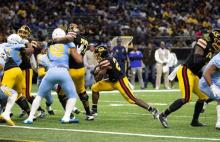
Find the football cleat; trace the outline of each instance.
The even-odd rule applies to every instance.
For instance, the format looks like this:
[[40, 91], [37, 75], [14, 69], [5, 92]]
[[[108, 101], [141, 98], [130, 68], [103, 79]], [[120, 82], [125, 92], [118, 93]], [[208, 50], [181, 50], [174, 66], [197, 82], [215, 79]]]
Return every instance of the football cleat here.
[[98, 112], [97, 111], [92, 109], [91, 112], [91, 113], [95, 118], [98, 114]]
[[72, 123], [79, 123], [79, 119], [73, 118], [71, 118], [68, 120], [61, 119], [61, 123], [63, 124]]
[[159, 120], [162, 125], [164, 128], [168, 128], [167, 117], [163, 116], [161, 115], [163, 114], [159, 114]]
[[84, 119], [90, 121], [95, 119], [96, 118], [92, 115], [86, 115], [86, 119]]
[[192, 121], [190, 125], [194, 127], [203, 127], [208, 125], [202, 123], [197, 120], [198, 121]]
[[75, 109], [74, 112], [75, 114], [79, 114], [80, 112], [80, 110], [79, 109]]
[[22, 122], [25, 124], [32, 124], [33, 122], [33, 120], [27, 119]]
[[15, 123], [10, 119], [12, 118], [7, 119], [2, 115], [0, 115], [0, 120], [5, 120], [6, 123], [10, 126], [15, 126]]
[[154, 119], [158, 119], [159, 117], [160, 112], [155, 108], [154, 109], [153, 107], [151, 112]]
[[45, 118], [46, 116], [46, 114], [44, 110], [41, 110], [37, 112], [36, 117], [39, 118]]
[[49, 115], [55, 115], [55, 114], [52, 108], [50, 107], [52, 106], [46, 106], [47, 111]]

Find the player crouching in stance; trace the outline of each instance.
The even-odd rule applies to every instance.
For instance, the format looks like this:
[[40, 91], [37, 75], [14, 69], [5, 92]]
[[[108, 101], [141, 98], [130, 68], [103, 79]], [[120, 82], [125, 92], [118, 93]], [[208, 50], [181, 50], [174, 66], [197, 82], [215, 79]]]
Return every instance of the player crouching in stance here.
[[[121, 94], [129, 103], [138, 105], [139, 106], [145, 109], [151, 113], [152, 113], [153, 117], [157, 118], [159, 114], [159, 111], [155, 108], [146, 103], [142, 100], [135, 97], [133, 93], [133, 91], [129, 82], [128, 78], [122, 73], [118, 63], [116, 59], [110, 56], [108, 51], [106, 47], [102, 46], [97, 46], [95, 50], [95, 55], [99, 63], [95, 68], [94, 71], [94, 75], [97, 82], [96, 83], [92, 85], [92, 103], [93, 101], [92, 109], [92, 113], [95, 115], [93, 116], [97, 115], [97, 107], [99, 96], [99, 92], [102, 91], [107, 91], [118, 90]], [[108, 79], [102, 79], [106, 76], [108, 76]]]
[[4, 70], [5, 63], [7, 59], [7, 56], [3, 47], [0, 47], [0, 99], [3, 98], [7, 98], [7, 101], [6, 106], [4, 111], [0, 116], [0, 120], [5, 120], [7, 124], [11, 126], [15, 126], [15, 123], [11, 120], [10, 116], [11, 110], [13, 106], [14, 105], [18, 95], [16, 91], [1, 84], [1, 81]]
[[[71, 112], [72, 112], [76, 102], [76, 98], [77, 94], [76, 91], [75, 86], [70, 76], [68, 71], [69, 65], [69, 53], [74, 57], [78, 63], [82, 62], [82, 58], [80, 54], [77, 53], [74, 43], [69, 43], [67, 44], [53, 44], [48, 47], [48, 57], [51, 63], [50, 67], [42, 81], [39, 87], [38, 95], [35, 98], [32, 105], [30, 114], [28, 118], [23, 122], [26, 124], [32, 124], [33, 122], [34, 115], [39, 106], [41, 101], [43, 97], [47, 97], [50, 93], [55, 84], [59, 84], [62, 88], [64, 92], [68, 97], [68, 99], [66, 105], [65, 112], [63, 118], [61, 119], [61, 123], [78, 123], [79, 121], [80, 120], [74, 118], [70, 118]], [[59, 37], [63, 37], [66, 35], [65, 31], [59, 28], [58, 28], [53, 31], [52, 36], [53, 39]]]
[[206, 67], [204, 71], [203, 76], [200, 80], [199, 82], [200, 88], [200, 90], [206, 94], [206, 95], [212, 99], [217, 101], [217, 106], [216, 108], [217, 112], [217, 116], [216, 129], [219, 129], [220, 131], [220, 81], [219, 83], [220, 75], [220, 70], [219, 72], [220, 66], [220, 53], [217, 54], [217, 55], [212, 58]]

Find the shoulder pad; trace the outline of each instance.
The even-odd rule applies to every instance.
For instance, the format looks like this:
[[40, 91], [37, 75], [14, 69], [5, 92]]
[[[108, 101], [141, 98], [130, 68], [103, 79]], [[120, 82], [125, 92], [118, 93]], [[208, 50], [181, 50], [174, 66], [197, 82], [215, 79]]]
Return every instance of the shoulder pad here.
[[201, 38], [199, 39], [198, 40], [196, 44], [197, 45], [204, 49], [207, 47], [207, 41]]

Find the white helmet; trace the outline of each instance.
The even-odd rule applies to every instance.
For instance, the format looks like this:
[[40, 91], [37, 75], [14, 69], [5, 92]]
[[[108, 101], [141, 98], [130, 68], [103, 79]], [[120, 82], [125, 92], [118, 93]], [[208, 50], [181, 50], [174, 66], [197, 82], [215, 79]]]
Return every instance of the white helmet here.
[[64, 30], [60, 28], [56, 28], [53, 32], [52, 35], [52, 39], [63, 37], [66, 35], [66, 34]]
[[7, 55], [3, 47], [0, 47], [0, 58], [4, 59], [6, 62], [7, 56]]
[[22, 42], [22, 38], [17, 34], [10, 34], [12, 35], [8, 36], [7, 41], [9, 44], [21, 44]]

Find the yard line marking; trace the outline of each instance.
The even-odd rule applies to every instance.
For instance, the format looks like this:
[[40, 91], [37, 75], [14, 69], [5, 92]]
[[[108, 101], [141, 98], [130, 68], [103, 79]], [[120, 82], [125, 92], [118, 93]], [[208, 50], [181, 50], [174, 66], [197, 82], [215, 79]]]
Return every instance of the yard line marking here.
[[[115, 107], [120, 106], [133, 106], [131, 107], [135, 106], [136, 107], [135, 105], [126, 103], [122, 103], [118, 104], [109, 104], [109, 106], [117, 106]], [[168, 104], [164, 103], [150, 103], [151, 105], [160, 106], [166, 106]]]
[[76, 132], [92, 133], [101, 134], [119, 135], [130, 136], [148, 137], [157, 138], [163, 138], [174, 139], [178, 139], [195, 140], [212, 141], [220, 141], [220, 139], [218, 138], [209, 138], [193, 137], [178, 136], [166, 135], [155, 135], [149, 134], [133, 133], [116, 132], [106, 131], [101, 131], [91, 130], [69, 129], [53, 128], [47, 128], [37, 127], [21, 126], [12, 126], [14, 127], [4, 125], [0, 125], [0, 127], [17, 128], [25, 129], [38, 130], [44, 130], [59, 131]]
[[[174, 89], [168, 90], [164, 89], [160, 90], [156, 90], [152, 89], [153, 90], [135, 90], [132, 92], [137, 93], [153, 92], [161, 93], [166, 92], [180, 92], [180, 90], [178, 89]], [[120, 92], [116, 90], [114, 91], [101, 91], [101, 94], [109, 94], [118, 93]], [[57, 93], [55, 92], [50, 93], [53, 95], [57, 95]], [[92, 91], [87, 91], [88, 94], [92, 94]], [[32, 95], [37, 95], [37, 92], [33, 92]]]

